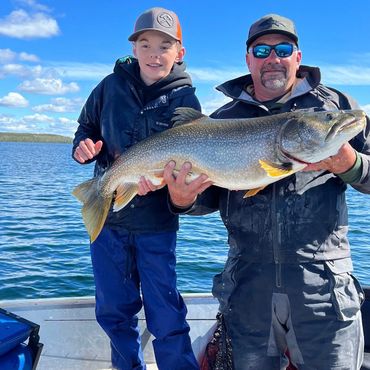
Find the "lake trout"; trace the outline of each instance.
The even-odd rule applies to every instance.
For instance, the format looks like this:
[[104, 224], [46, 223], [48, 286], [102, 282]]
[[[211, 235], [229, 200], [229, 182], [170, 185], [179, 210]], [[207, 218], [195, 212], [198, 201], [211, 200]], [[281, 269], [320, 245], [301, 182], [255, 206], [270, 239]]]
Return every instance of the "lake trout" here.
[[337, 153], [340, 147], [363, 129], [366, 121], [365, 114], [362, 110], [308, 112], [300, 111], [278, 114], [264, 117], [244, 119], [213, 119], [190, 108], [177, 108], [173, 118], [174, 126], [166, 131], [153, 135], [136, 144], [123, 153], [102, 176], [91, 179], [77, 186], [72, 194], [83, 203], [82, 214], [85, 225], [92, 241], [96, 239], [102, 229], [113, 201], [113, 211], [119, 211], [124, 207], [137, 195], [139, 178], [143, 176], [156, 185], [163, 185], [163, 169], [170, 160], [176, 161], [175, 173], [179, 171], [184, 161], [192, 162], [192, 169], [187, 178], [188, 183], [204, 172], [215, 185], [232, 190], [246, 190], [245, 196], [252, 196], [268, 185], [303, 169], [307, 164], [317, 162]]

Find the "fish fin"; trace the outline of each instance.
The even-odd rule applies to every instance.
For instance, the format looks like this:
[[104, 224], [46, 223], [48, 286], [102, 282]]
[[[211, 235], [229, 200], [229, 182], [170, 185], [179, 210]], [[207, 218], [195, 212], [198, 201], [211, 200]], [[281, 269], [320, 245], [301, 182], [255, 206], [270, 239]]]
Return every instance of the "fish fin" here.
[[157, 181], [152, 180], [152, 183], [157, 186], [157, 190], [165, 186], [166, 184], [164, 180], [163, 174], [163, 170], [160, 174], [160, 172], [155, 173], [154, 176], [155, 177]]
[[261, 186], [263, 187], [260, 187], [248, 190], [243, 197], [244, 198], [251, 197], [257, 194], [257, 193], [265, 188], [265, 186]]
[[155, 181], [155, 185], [163, 187], [166, 185], [164, 181], [164, 170], [162, 169], [160, 170], [155, 170], [153, 174], [154, 177], [157, 181], [152, 180], [153, 185]]
[[268, 161], [263, 160], [259, 160], [259, 162], [261, 166], [266, 172], [270, 177], [276, 177], [287, 176], [296, 172], [292, 170], [292, 165], [288, 163], [286, 164], [278, 164]]
[[72, 193], [79, 201], [83, 203], [83, 206], [81, 211], [84, 223], [90, 237], [91, 242], [95, 241], [103, 227], [109, 211], [111, 203], [111, 198], [105, 198], [100, 195], [99, 188], [99, 182], [100, 178], [96, 177], [96, 178], [91, 179], [84, 182], [75, 187]]
[[114, 200], [113, 211], [116, 212], [120, 211], [123, 208], [137, 195], [138, 191], [138, 184], [134, 183], [128, 183], [124, 184], [120, 184], [117, 188], [116, 193]]
[[175, 109], [173, 117], [171, 120], [173, 123], [173, 127], [179, 126], [185, 124], [191, 123], [196, 120], [203, 118], [207, 118], [209, 117], [196, 110], [192, 108], [184, 107], [180, 107]]
[[164, 176], [164, 170], [162, 169], [155, 169], [149, 171], [149, 175], [144, 177], [150, 180], [153, 184], [154, 185], [161, 187], [163, 187], [167, 184], [165, 184], [163, 174]]
[[155, 177], [161, 179], [163, 179], [164, 172], [163, 168], [162, 170], [155, 170], [153, 174], [154, 176]]

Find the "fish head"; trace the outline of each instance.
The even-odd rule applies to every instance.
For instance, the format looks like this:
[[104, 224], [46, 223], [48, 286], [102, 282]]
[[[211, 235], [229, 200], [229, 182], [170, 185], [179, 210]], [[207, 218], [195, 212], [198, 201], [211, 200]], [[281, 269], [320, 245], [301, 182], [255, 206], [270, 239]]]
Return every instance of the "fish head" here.
[[343, 110], [339, 111], [299, 112], [296, 115], [286, 121], [282, 126], [278, 141], [279, 154], [291, 160], [302, 163], [315, 163], [336, 154], [342, 145], [347, 142], [361, 131], [365, 127], [366, 121], [366, 114], [361, 110]]

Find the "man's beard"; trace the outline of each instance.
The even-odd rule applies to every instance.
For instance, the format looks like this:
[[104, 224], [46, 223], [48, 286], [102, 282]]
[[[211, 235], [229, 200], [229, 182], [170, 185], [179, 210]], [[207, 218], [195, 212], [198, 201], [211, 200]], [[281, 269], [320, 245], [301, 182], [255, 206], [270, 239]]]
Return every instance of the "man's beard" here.
[[[285, 87], [287, 83], [286, 69], [279, 66], [274, 65], [270, 65], [261, 70], [261, 82], [264, 87], [268, 89], [275, 90], [279, 90]], [[264, 76], [265, 72], [278, 72], [280, 76], [281, 77], [276, 77], [265, 79]]]

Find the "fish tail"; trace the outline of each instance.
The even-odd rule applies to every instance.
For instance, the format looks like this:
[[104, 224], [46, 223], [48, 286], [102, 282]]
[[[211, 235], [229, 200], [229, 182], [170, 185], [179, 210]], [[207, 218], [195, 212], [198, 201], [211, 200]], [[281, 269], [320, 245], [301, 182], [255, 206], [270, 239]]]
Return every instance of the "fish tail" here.
[[99, 191], [99, 178], [97, 177], [84, 182], [77, 186], [75, 188], [72, 193], [79, 201], [83, 203], [83, 206], [81, 211], [84, 223], [90, 237], [91, 242], [94, 242], [102, 230], [110, 208], [112, 199], [103, 197]]

